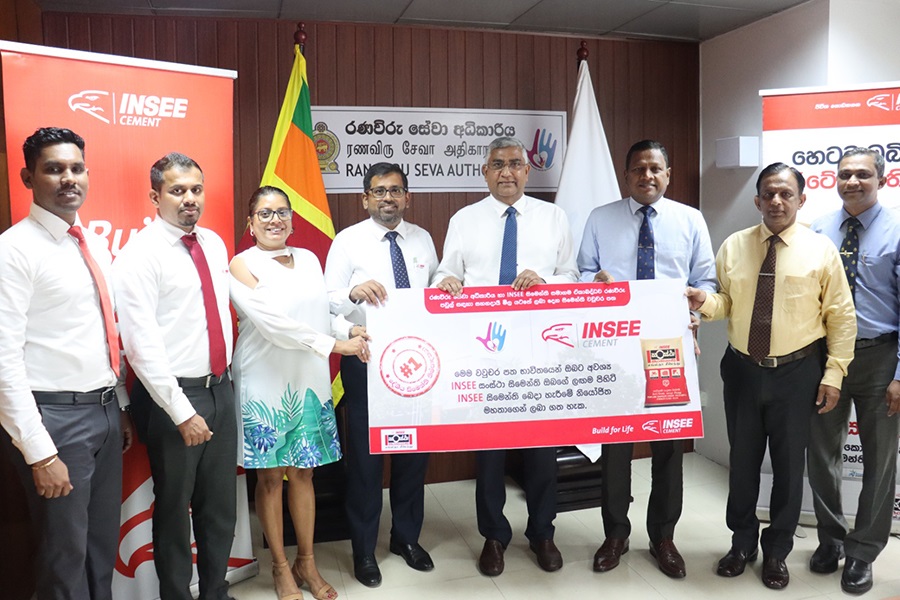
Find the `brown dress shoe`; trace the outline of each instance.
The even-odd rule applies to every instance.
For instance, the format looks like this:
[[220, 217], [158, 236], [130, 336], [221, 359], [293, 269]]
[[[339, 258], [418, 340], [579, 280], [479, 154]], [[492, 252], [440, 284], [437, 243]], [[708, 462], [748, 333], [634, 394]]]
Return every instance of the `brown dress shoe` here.
[[664, 538], [655, 544], [650, 542], [650, 553], [656, 560], [661, 571], [668, 576], [674, 578], [684, 578], [686, 574], [685, 564], [683, 559], [671, 538]]
[[619, 565], [621, 555], [628, 552], [629, 548], [629, 543], [627, 538], [607, 538], [595, 554], [594, 558], [593, 569], [596, 572], [605, 572], [613, 569]]
[[551, 572], [561, 569], [563, 565], [563, 559], [560, 552], [551, 539], [530, 542], [529, 547], [536, 554], [538, 564], [544, 571]]
[[786, 565], [784, 559], [766, 558], [762, 570], [762, 581], [765, 586], [771, 589], [783, 589], [789, 584], [789, 573]]
[[504, 571], [504, 553], [505, 549], [499, 541], [489, 539], [485, 541], [478, 563], [478, 566], [481, 573], [487, 576], [498, 576]]
[[755, 547], [752, 552], [748, 552], [732, 547], [726, 555], [719, 561], [717, 569], [717, 575], [724, 577], [735, 577], [742, 574], [745, 570], [747, 562], [752, 562], [756, 560], [758, 556], [758, 551]]

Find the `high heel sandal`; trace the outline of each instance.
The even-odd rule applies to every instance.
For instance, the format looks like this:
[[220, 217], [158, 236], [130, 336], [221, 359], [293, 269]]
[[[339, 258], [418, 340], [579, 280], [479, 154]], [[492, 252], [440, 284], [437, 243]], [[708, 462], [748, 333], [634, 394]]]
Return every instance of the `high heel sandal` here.
[[317, 600], [337, 600], [338, 594], [332, 586], [323, 580], [324, 584], [315, 591], [312, 587], [312, 583], [304, 578], [301, 573], [300, 563], [304, 560], [312, 560], [315, 556], [312, 554], [298, 555], [291, 570], [293, 576], [298, 586], [302, 586], [305, 582], [313, 596]]
[[293, 574], [289, 567], [288, 561], [286, 560], [280, 563], [273, 563], [272, 567], [273, 571], [273, 578], [277, 595], [278, 595], [279, 600], [303, 600], [302, 592], [293, 593], [293, 592], [283, 595], [278, 585], [278, 571], [282, 572], [287, 571]]

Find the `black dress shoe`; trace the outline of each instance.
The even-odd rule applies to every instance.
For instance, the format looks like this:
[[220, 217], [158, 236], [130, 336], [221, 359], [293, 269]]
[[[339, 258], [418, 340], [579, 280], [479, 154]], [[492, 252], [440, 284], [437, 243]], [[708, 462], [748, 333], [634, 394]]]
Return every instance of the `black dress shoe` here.
[[684, 561], [671, 538], [665, 538], [656, 543], [650, 542], [650, 553], [656, 560], [659, 568], [663, 573], [672, 578], [684, 578], [686, 575], [686, 569]]
[[758, 557], [758, 551], [755, 547], [752, 552], [749, 552], [732, 547], [726, 555], [719, 561], [716, 573], [720, 576], [725, 577], [735, 577], [742, 574], [746, 567], [746, 563], [755, 561]]
[[762, 570], [762, 581], [765, 586], [771, 589], [783, 589], [789, 584], [789, 573], [786, 565], [784, 559], [766, 558]]
[[419, 571], [430, 571], [435, 567], [430, 556], [418, 543], [408, 544], [399, 543], [392, 540], [390, 544], [390, 550], [392, 553], [403, 557], [406, 563], [412, 568]]
[[552, 540], [541, 540], [537, 542], [530, 542], [529, 547], [536, 554], [538, 564], [544, 571], [553, 572], [562, 568], [563, 564], [563, 559], [560, 552]]
[[844, 567], [841, 580], [841, 587], [843, 591], [853, 594], [861, 594], [869, 591], [873, 585], [873, 576], [871, 563], [866, 562], [852, 557], [847, 557]]
[[824, 574], [834, 573], [838, 568], [839, 559], [844, 558], [843, 544], [820, 544], [815, 551], [810, 560], [809, 565], [811, 571]]
[[629, 551], [629, 542], [627, 538], [614, 538], [610, 537], [605, 540], [594, 556], [593, 569], [596, 572], [605, 572], [613, 569], [619, 565], [621, 556]]
[[356, 579], [365, 586], [370, 587], [378, 587], [382, 582], [382, 576], [374, 555], [363, 555], [365, 556], [354, 557], [354, 574]]
[[503, 571], [505, 566], [503, 557], [505, 549], [501, 543], [497, 540], [491, 540], [489, 539], [485, 541], [478, 563], [478, 566], [481, 573], [488, 576], [499, 576]]

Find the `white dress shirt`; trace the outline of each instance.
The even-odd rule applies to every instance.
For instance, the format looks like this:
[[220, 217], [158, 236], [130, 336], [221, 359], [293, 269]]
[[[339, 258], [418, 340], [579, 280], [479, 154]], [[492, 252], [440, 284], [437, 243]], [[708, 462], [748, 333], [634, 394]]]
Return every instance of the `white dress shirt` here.
[[[196, 411], [176, 381], [176, 377], [202, 377], [211, 373], [206, 315], [198, 272], [187, 248], [181, 240], [185, 232], [157, 217], [152, 223], [132, 237], [117, 257], [113, 267], [113, 274], [123, 345], [130, 364], [154, 400], [163, 408], [176, 424], [180, 424], [194, 415]], [[212, 278], [226, 345], [226, 361], [231, 362], [233, 343], [233, 331], [229, 303], [229, 277], [227, 250], [221, 238], [211, 230], [197, 226], [193, 230], [206, 257]]]
[[[0, 235], [0, 421], [29, 465], [56, 453], [56, 447], [43, 424], [31, 391], [63, 391], [84, 392], [115, 385], [116, 377], [110, 366], [104, 322], [94, 281], [75, 239], [68, 233], [69, 223], [33, 203], [28, 216]], [[104, 239], [84, 229], [84, 235], [93, 258], [104, 272], [109, 287], [111, 256]]]
[[[498, 285], [502, 245], [506, 218], [504, 214], [508, 205], [491, 196], [459, 210], [450, 220], [444, 247], [443, 258], [433, 279], [435, 285], [447, 276], [454, 276], [467, 286], [479, 286]], [[527, 269], [534, 271], [547, 283], [569, 283], [579, 280], [569, 223], [563, 210], [554, 204], [525, 195], [512, 205], [516, 209], [517, 229], [517, 275]]]
[[[326, 260], [325, 281], [329, 293], [332, 313], [343, 315], [349, 322], [366, 325], [366, 303], [355, 304], [349, 297], [350, 290], [358, 284], [371, 280], [377, 281], [387, 289], [389, 297], [391, 289], [396, 289], [390, 251], [390, 244], [385, 235], [390, 230], [370, 218], [344, 229], [334, 238]], [[424, 288], [428, 286], [438, 264], [437, 255], [431, 235], [425, 230], [412, 223], [401, 221], [393, 231], [398, 233], [396, 240], [403, 254], [411, 288]]]

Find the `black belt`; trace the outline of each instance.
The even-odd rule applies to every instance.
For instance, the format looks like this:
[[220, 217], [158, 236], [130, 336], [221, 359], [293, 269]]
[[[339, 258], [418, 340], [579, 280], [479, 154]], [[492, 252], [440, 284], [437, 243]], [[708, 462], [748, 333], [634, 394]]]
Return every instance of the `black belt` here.
[[855, 343], [855, 349], [862, 349], [871, 347], [898, 340], [898, 332], [890, 332], [878, 336], [874, 338], [864, 339], [857, 339]]
[[741, 352], [736, 349], [729, 343], [729, 347], [734, 353], [748, 362], [754, 365], [765, 368], [773, 368], [805, 358], [817, 351], [820, 340], [816, 340], [808, 345], [794, 352], [778, 357], [773, 357], [769, 356], [758, 362], [748, 355]]
[[85, 392], [77, 392], [61, 391], [57, 392], [41, 391], [33, 391], [32, 393], [38, 405], [84, 405], [95, 404], [106, 405], [116, 400], [115, 387], [107, 387]]
[[209, 388], [214, 387], [228, 381], [228, 377], [227, 372], [219, 376], [216, 376], [211, 374], [200, 377], [178, 377], [177, 380], [178, 384], [183, 388]]

